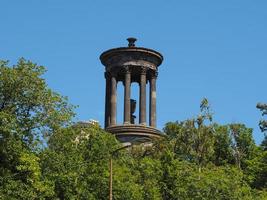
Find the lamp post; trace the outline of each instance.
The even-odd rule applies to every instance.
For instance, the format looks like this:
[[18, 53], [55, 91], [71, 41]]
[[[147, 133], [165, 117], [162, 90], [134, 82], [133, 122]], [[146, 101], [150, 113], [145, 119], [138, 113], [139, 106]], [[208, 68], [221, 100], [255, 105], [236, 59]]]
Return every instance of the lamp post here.
[[122, 143], [122, 147], [119, 148], [113, 151], [111, 154], [109, 162], [109, 168], [110, 172], [109, 176], [110, 174], [109, 181], [109, 200], [112, 200], [112, 191], [113, 187], [112, 189], [113, 183], [112, 185], [113, 179], [113, 175], [112, 160], [113, 154], [119, 151], [127, 148], [133, 145], [131, 144], [133, 143], [128, 142], [126, 143]]
[[142, 138], [138, 139], [140, 138], [133, 140], [130, 142], [122, 143], [122, 147], [119, 148], [111, 152], [111, 154], [109, 162], [109, 176], [110, 174], [109, 179], [109, 200], [112, 200], [113, 196], [112, 198], [113, 182], [113, 167], [112, 158], [114, 154], [115, 153], [121, 150], [125, 149], [134, 145], [141, 144], [152, 140], [149, 138]]

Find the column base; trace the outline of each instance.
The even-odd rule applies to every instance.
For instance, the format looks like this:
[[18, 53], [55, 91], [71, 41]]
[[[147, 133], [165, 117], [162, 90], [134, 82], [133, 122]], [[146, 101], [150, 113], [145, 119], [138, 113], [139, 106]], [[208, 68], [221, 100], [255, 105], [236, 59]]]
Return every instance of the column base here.
[[111, 133], [115, 135], [117, 139], [121, 142], [130, 142], [137, 139], [138, 137], [138, 140], [141, 139], [147, 140], [158, 139], [165, 136], [164, 135], [164, 134], [156, 128], [138, 124], [126, 124], [122, 125], [110, 126], [106, 128], [106, 131]]

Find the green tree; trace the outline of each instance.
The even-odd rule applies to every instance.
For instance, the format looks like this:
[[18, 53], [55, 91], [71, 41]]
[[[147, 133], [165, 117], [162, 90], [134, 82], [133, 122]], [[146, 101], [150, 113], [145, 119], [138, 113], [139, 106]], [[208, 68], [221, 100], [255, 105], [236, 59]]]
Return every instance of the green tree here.
[[[259, 103], [258, 103], [256, 107], [262, 112], [262, 116], [267, 115], [267, 104]], [[266, 132], [267, 130], [267, 120], [262, 120], [264, 119], [260, 120], [259, 125], [260, 128], [262, 132]], [[265, 135], [264, 140], [263, 139], [261, 146], [265, 149], [263, 150], [267, 150], [267, 135]]]
[[[119, 148], [121, 144], [116, 140], [114, 136], [106, 132], [98, 126], [88, 124], [87, 126], [73, 126], [65, 129], [61, 129], [52, 135], [48, 143], [48, 148], [42, 153], [41, 160], [44, 176], [51, 181], [52, 181], [55, 186], [55, 194], [54, 198], [63, 199], [107, 199], [109, 194], [109, 160], [115, 150]], [[127, 164], [134, 162], [134, 161], [128, 154], [126, 149], [126, 153], [121, 152], [117, 155], [113, 155], [113, 199], [143, 199], [143, 188], [139, 183], [138, 174]]]
[[68, 104], [66, 98], [61, 96], [49, 89], [42, 76], [45, 72], [45, 68], [24, 59], [20, 59], [16, 65], [10, 67], [6, 61], [0, 61], [0, 197], [4, 199], [35, 199], [37, 198], [42, 199], [52, 195], [52, 191], [53, 185], [42, 177], [41, 170], [39, 163], [38, 153], [44, 141], [44, 137], [50, 135], [55, 130], [68, 124], [73, 114], [73, 107]]
[[[267, 104], [261, 103], [259, 103], [255, 106], [262, 112], [262, 116], [267, 115]], [[260, 128], [262, 132], [267, 131], [267, 121], [265, 120], [261, 120], [259, 123]]]
[[229, 127], [230, 135], [232, 139], [231, 141], [232, 145], [233, 153], [235, 160], [236, 165], [240, 168], [243, 167], [244, 169], [245, 161], [245, 160], [250, 159], [252, 158], [255, 152], [256, 146], [252, 136], [252, 130], [251, 128], [247, 128], [244, 124], [230, 124]]
[[159, 181], [161, 180], [162, 174], [161, 164], [160, 160], [152, 158], [148, 156], [136, 161], [136, 168], [133, 169], [137, 171], [138, 171], [140, 175], [139, 178], [139, 183], [143, 188], [143, 199], [152, 200], [158, 200], [162, 199], [161, 196]]
[[164, 200], [172, 199], [173, 200], [188, 200], [219, 199], [223, 200], [230, 199], [228, 200], [235, 199], [254, 199], [251, 188], [248, 186], [244, 180], [244, 176], [241, 170], [240, 170], [234, 166], [222, 166], [218, 167], [210, 164], [203, 167], [201, 172], [199, 175], [198, 166], [194, 163], [189, 162], [183, 160], [177, 159], [174, 153], [170, 149], [165, 151], [162, 158], [162, 166], [163, 174], [161, 182], [161, 191]]
[[[255, 145], [252, 135], [252, 129], [248, 128], [243, 124], [235, 124], [221, 125], [213, 123], [210, 107], [207, 99], [203, 99], [200, 106], [200, 114], [195, 118], [179, 122], [168, 122], [164, 129], [166, 136], [150, 145], [146, 144], [136, 146], [117, 152], [121, 145], [112, 134], [107, 133], [97, 124], [72, 124], [73, 106], [68, 104], [67, 99], [49, 89], [42, 77], [45, 72], [45, 68], [20, 58], [18, 63], [11, 67], [4, 61], [0, 61], [0, 199], [23, 199], [27, 200], [44, 199], [81, 199], [107, 199], [109, 192], [109, 158], [113, 157], [113, 198], [120, 200], [140, 200], [144, 199], [163, 200], [217, 199], [230, 200], [235, 199], [260, 200], [267, 199], [267, 166], [266, 141], [260, 146]], [[265, 106], [259, 106], [265, 116], [267, 112]], [[260, 126], [262, 130], [266, 130], [265, 124], [261, 121]]]
[[246, 167], [244, 170], [244, 174], [245, 172], [247, 182], [251, 185], [252, 188], [260, 189], [262, 190], [267, 189], [267, 151], [264, 151], [260, 148], [258, 148], [255, 153], [256, 155], [252, 158], [248, 160], [246, 160]]
[[89, 124], [88, 127], [73, 126], [65, 129], [61, 129], [52, 135], [48, 143], [48, 148], [42, 153], [41, 160], [44, 176], [53, 182], [55, 186], [55, 197], [61, 199], [106, 199], [108, 196], [108, 179], [109, 175], [108, 164], [110, 154], [118, 144], [115, 138], [111, 135], [104, 132], [98, 127]]
[[214, 141], [214, 125], [212, 122], [212, 116], [209, 105], [207, 99], [203, 99], [200, 106], [201, 114], [196, 118], [190, 119], [183, 122], [174, 122], [176, 123], [171, 122], [166, 124], [164, 131], [166, 133], [170, 140], [173, 150], [176, 154], [178, 156], [188, 161], [195, 162], [199, 167], [199, 172], [203, 166], [208, 163], [213, 155], [214, 151], [213, 147]]
[[214, 164], [218, 166], [223, 165], [230, 164], [234, 164], [234, 156], [233, 152], [232, 141], [231, 137], [229, 133], [229, 126], [227, 125], [223, 125], [215, 124], [214, 127], [215, 131], [214, 132], [215, 136], [214, 149], [214, 155], [213, 160]]

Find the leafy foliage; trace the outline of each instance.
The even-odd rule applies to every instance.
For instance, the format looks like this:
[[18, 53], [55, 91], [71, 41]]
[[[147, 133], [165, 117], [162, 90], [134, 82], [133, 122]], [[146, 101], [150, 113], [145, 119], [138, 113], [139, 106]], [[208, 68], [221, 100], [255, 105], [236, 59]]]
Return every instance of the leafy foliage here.
[[[262, 116], [266, 115], [267, 113], [267, 104], [259, 103], [258, 103], [256, 107], [262, 112]], [[260, 128], [262, 132], [267, 131], [267, 121], [265, 120], [261, 120], [259, 123]]]
[[73, 106], [69, 105], [66, 98], [59, 95], [48, 88], [43, 77], [46, 68], [20, 58], [16, 65], [9, 67], [8, 62], [0, 61], [0, 199], [25, 199], [29, 200], [42, 199], [60, 200], [67, 199], [81, 200], [86, 199], [107, 199], [109, 194], [109, 160], [113, 159], [113, 199], [143, 200], [141, 199], [162, 200], [218, 199], [227, 200], [237, 199], [260, 200], [267, 199], [267, 162], [266, 145], [257, 146], [252, 137], [252, 129], [248, 128], [243, 124], [235, 124], [221, 125], [213, 122], [213, 116], [207, 99], [203, 99], [200, 105], [200, 112], [198, 116], [184, 121], [168, 122], [164, 128], [166, 136], [150, 145], [138, 145], [119, 151], [121, 145], [112, 134], [106, 133], [98, 124], [73, 124], [71, 120], [73, 115]]
[[58, 199], [83, 199], [87, 197], [91, 197], [88, 199], [105, 199], [108, 195], [108, 179], [109, 175], [108, 170], [108, 162], [110, 155], [110, 153], [118, 144], [115, 138], [109, 134], [105, 133], [100, 129], [94, 126], [85, 128], [79, 127], [73, 127], [62, 129], [54, 134], [49, 141], [49, 149], [46, 149], [42, 154], [42, 165], [44, 176], [48, 177], [49, 180], [52, 180], [55, 186], [55, 194]]
[[[262, 116], [267, 115], [267, 104], [259, 103], [258, 103], [256, 107], [262, 112]], [[262, 132], [266, 132], [267, 130], [267, 120], [262, 119], [261, 121], [260, 119], [259, 126]], [[263, 144], [261, 144], [265, 151], [266, 149], [267, 151], [267, 135], [265, 135], [265, 137], [262, 143]]]
[[35, 64], [20, 58], [17, 64], [12, 67], [8, 67], [8, 62], [4, 61], [0, 61], [0, 179], [0, 194], [1, 198], [7, 199], [43, 199], [52, 195], [53, 191], [53, 186], [42, 175], [40, 165], [39, 153], [43, 138], [50, 135], [56, 130], [63, 126], [67, 125], [73, 115], [72, 106], [68, 105], [67, 99], [52, 91], [46, 85], [45, 80], [41, 77], [45, 71], [44, 67]]

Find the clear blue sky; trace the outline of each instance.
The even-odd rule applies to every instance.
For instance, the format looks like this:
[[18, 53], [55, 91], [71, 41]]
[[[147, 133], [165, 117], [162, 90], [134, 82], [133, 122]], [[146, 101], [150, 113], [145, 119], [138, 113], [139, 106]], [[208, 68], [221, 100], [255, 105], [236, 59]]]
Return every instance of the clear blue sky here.
[[[137, 45], [155, 49], [162, 53], [165, 59], [159, 70], [157, 93], [157, 118], [158, 127], [162, 128], [166, 122], [186, 119], [198, 114], [200, 101], [204, 97], [208, 98], [214, 112], [215, 121], [223, 124], [235, 122], [245, 123], [249, 127], [254, 128], [254, 136], [258, 144], [262, 140], [263, 136], [258, 127], [258, 122], [261, 117], [259, 111], [255, 108], [256, 102], [267, 102], [267, 1], [229, 0], [220, 1], [190, 0], [183, 1], [173, 0], [105, 0], [0, 0], [0, 25], [0, 59], [9, 60], [13, 65], [19, 57], [24, 57], [47, 67], [48, 71], [45, 76], [50, 87], [63, 95], [68, 96], [71, 103], [78, 106], [76, 120], [98, 119], [103, 125], [104, 111], [104, 96], [105, 92], [104, 69], [99, 60], [99, 56], [104, 50], [127, 45], [126, 38], [132, 36], [138, 38]], [[137, 98], [137, 85], [133, 89], [133, 97]], [[119, 102], [123, 103], [120, 95]], [[117, 117], [121, 120], [122, 114]], [[119, 111], [123, 110], [120, 105]]]

